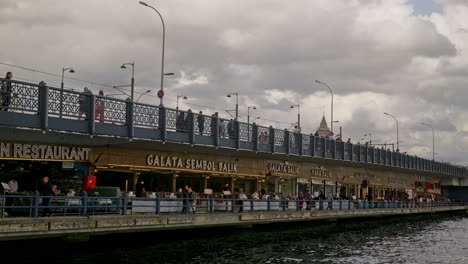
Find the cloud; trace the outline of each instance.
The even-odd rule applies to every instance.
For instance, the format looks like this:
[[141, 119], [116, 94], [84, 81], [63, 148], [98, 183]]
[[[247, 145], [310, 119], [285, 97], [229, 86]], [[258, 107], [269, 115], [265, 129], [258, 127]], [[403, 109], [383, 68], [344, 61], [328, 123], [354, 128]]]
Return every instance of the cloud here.
[[[436, 126], [439, 158], [449, 160], [467, 159], [465, 153], [455, 147], [468, 141], [467, 91], [468, 48], [467, 1], [437, 0], [443, 11], [415, 17], [413, 7], [405, 0], [306, 1], [300, 0], [291, 3], [279, 0], [234, 1], [228, 0], [169, 1], [159, 2], [148, 0], [149, 4], [155, 5], [164, 17], [166, 26], [165, 71], [177, 73], [175, 77], [165, 76], [166, 106], [175, 107], [175, 96], [182, 94], [188, 97], [180, 106], [210, 113], [216, 111], [227, 117], [226, 109], [233, 109], [235, 103], [225, 96], [229, 92], [239, 92], [240, 113], [244, 119], [249, 105], [258, 106], [254, 114], [268, 120], [277, 120], [281, 122], [259, 121], [265, 125], [286, 128], [297, 120], [297, 110], [288, 108], [293, 104], [300, 104], [302, 123], [308, 134], [317, 128], [323, 115], [330, 121], [330, 94], [326, 88], [314, 82], [318, 79], [330, 85], [334, 93], [334, 119], [339, 121], [334, 128], [342, 127], [344, 136], [359, 140], [367, 133], [372, 133], [374, 140], [395, 142], [395, 123], [382, 113], [388, 111], [399, 118], [403, 150], [426, 156], [431, 133], [418, 123], [427, 122]], [[130, 84], [131, 71], [119, 69], [121, 63], [135, 61], [136, 86], [139, 93], [151, 89], [153, 97], [141, 97], [143, 102], [154, 103], [160, 80], [162, 32], [161, 21], [155, 12], [133, 1], [102, 1], [3, 0], [0, 9], [0, 29], [2, 33], [1, 61], [60, 74], [63, 66], [75, 67], [74, 77], [112, 85]], [[52, 86], [61, 83], [58, 78], [0, 65], [1, 71], [13, 70], [17, 78], [38, 82], [43, 79]], [[66, 87], [77, 89], [87, 86], [96, 91], [102, 89], [107, 93], [113, 93], [112, 88], [66, 80]]]

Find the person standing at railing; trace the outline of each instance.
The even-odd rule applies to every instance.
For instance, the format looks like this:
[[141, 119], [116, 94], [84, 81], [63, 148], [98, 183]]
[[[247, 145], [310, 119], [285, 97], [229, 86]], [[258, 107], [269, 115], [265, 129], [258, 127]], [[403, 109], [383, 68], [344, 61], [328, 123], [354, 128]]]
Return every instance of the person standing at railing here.
[[79, 95], [79, 116], [78, 118], [80, 121], [82, 116], [84, 113], [87, 118], [88, 116], [89, 102], [89, 98], [92, 94], [92, 92], [86, 87], [85, 87], [82, 94]]
[[0, 92], [1, 98], [0, 97], [1, 103], [1, 110], [4, 111], [8, 111], [11, 101], [12, 87], [11, 81], [8, 80], [11, 80], [13, 77], [12, 72], [8, 72], [7, 71], [5, 79], [7, 80], [2, 81], [1, 86]]
[[[104, 101], [102, 97], [97, 97], [96, 100], [95, 118], [95, 120], [99, 119], [101, 123], [103, 123], [104, 117]], [[104, 94], [102, 90], [99, 91], [99, 96], [104, 96]]]
[[227, 125], [227, 130], [229, 131], [227, 131], [229, 139], [234, 139], [235, 137], [234, 125], [234, 121], [232, 118]]
[[[49, 182], [49, 177], [46, 176], [42, 178], [41, 182], [38, 186], [38, 190], [37, 190], [41, 196], [50, 196], [54, 195], [53, 191], [52, 190], [52, 186]], [[46, 215], [50, 216], [51, 212], [49, 207], [51, 198], [42, 198], [42, 203], [39, 205], [47, 207], [42, 209], [42, 216], [46, 216]]]
[[197, 117], [197, 122], [199, 131], [199, 135], [203, 135], [205, 119], [204, 119], [202, 111], [200, 111], [198, 116]]

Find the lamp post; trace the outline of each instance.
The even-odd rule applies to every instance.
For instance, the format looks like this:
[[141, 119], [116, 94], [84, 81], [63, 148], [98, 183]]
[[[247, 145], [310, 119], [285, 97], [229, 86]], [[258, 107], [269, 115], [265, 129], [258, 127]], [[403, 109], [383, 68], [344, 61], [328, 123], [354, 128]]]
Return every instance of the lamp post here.
[[147, 94], [151, 92], [151, 90], [147, 90], [147, 91], [143, 93], [137, 98], [136, 102], [138, 102], [142, 96]]
[[333, 96], [333, 92], [330, 86], [325, 83], [318, 80], [316, 80], [314, 81], [325, 86], [329, 89], [331, 96], [331, 121], [330, 119], [331, 125], [331, 132], [333, 132], [333, 112], [334, 108], [333, 105], [334, 101]]
[[[163, 92], [164, 78], [164, 65], [165, 45], [165, 23], [163, 18], [159, 11], [155, 8], [142, 1], [139, 1], [140, 4], [144, 6], [148, 7], [154, 10], [159, 16], [161, 20], [162, 24], [163, 35], [162, 40], [162, 47], [161, 66], [160, 87], [160, 88]], [[160, 104], [163, 105], [163, 97], [161, 97], [160, 100]], [[173, 75], [173, 73], [171, 74], [165, 74], [168, 75]]]
[[231, 93], [227, 94], [228, 99], [229, 98], [233, 96], [231, 95], [235, 95], [236, 97], [236, 103], [235, 116], [235, 120], [238, 121], [238, 96], [239, 96], [238, 92], [234, 92], [236, 93]]
[[122, 70], [123, 69], [126, 69], [126, 65], [130, 65], [132, 66], [132, 70], [131, 87], [131, 100], [134, 101], [134, 69], [135, 63], [133, 62], [131, 63], [125, 63], [121, 65]]
[[290, 108], [294, 108], [297, 107], [298, 111], [298, 116], [297, 127], [298, 131], [301, 131], [300, 118], [300, 105], [298, 104], [296, 105], [291, 105]]
[[179, 107], [179, 99], [181, 98], [185, 100], [186, 99], [188, 99], [188, 97], [181, 95], [179, 96], [177, 96], [176, 104], [176, 108], [178, 111]]
[[62, 70], [61, 88], [60, 97], [59, 117], [60, 118], [62, 118], [63, 108], [63, 99], [64, 81], [64, 75], [66, 71], [71, 72], [69, 73], [73, 73], [75, 72], [73, 68], [65, 68], [65, 66]]
[[391, 117], [395, 120], [396, 124], [397, 132], [397, 141], [396, 143], [397, 147], [397, 151], [400, 151], [399, 146], [399, 125], [398, 121], [396, 117], [390, 114], [385, 112], [384, 114]]
[[433, 160], [435, 160], [435, 137], [434, 128], [431, 124], [421, 123], [421, 125], [427, 126], [431, 128], [432, 130], [432, 144]]

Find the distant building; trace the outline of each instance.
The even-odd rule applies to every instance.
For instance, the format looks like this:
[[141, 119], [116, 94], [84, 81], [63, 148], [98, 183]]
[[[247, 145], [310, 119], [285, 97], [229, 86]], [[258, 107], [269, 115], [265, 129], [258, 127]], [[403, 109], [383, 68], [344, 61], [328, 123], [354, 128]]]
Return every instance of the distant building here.
[[330, 134], [330, 130], [328, 126], [324, 115], [323, 117], [319, 127], [316, 132], [315, 135], [318, 135], [320, 137], [328, 137]]

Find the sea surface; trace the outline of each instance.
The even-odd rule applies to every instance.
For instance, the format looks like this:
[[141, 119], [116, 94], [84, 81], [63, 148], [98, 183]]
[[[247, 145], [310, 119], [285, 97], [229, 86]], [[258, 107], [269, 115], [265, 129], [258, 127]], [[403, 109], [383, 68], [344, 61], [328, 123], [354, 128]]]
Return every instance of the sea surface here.
[[316, 222], [268, 225], [241, 228], [237, 227], [156, 232], [93, 237], [89, 242], [71, 242], [58, 239], [0, 242], [0, 250], [4, 256], [15, 256], [15, 261], [10, 263], [128, 263], [134, 264], [145, 263], [258, 263], [424, 263], [468, 263], [468, 217], [464, 215], [438, 215], [418, 217], [392, 218], [376, 220], [348, 220], [344, 222]]

